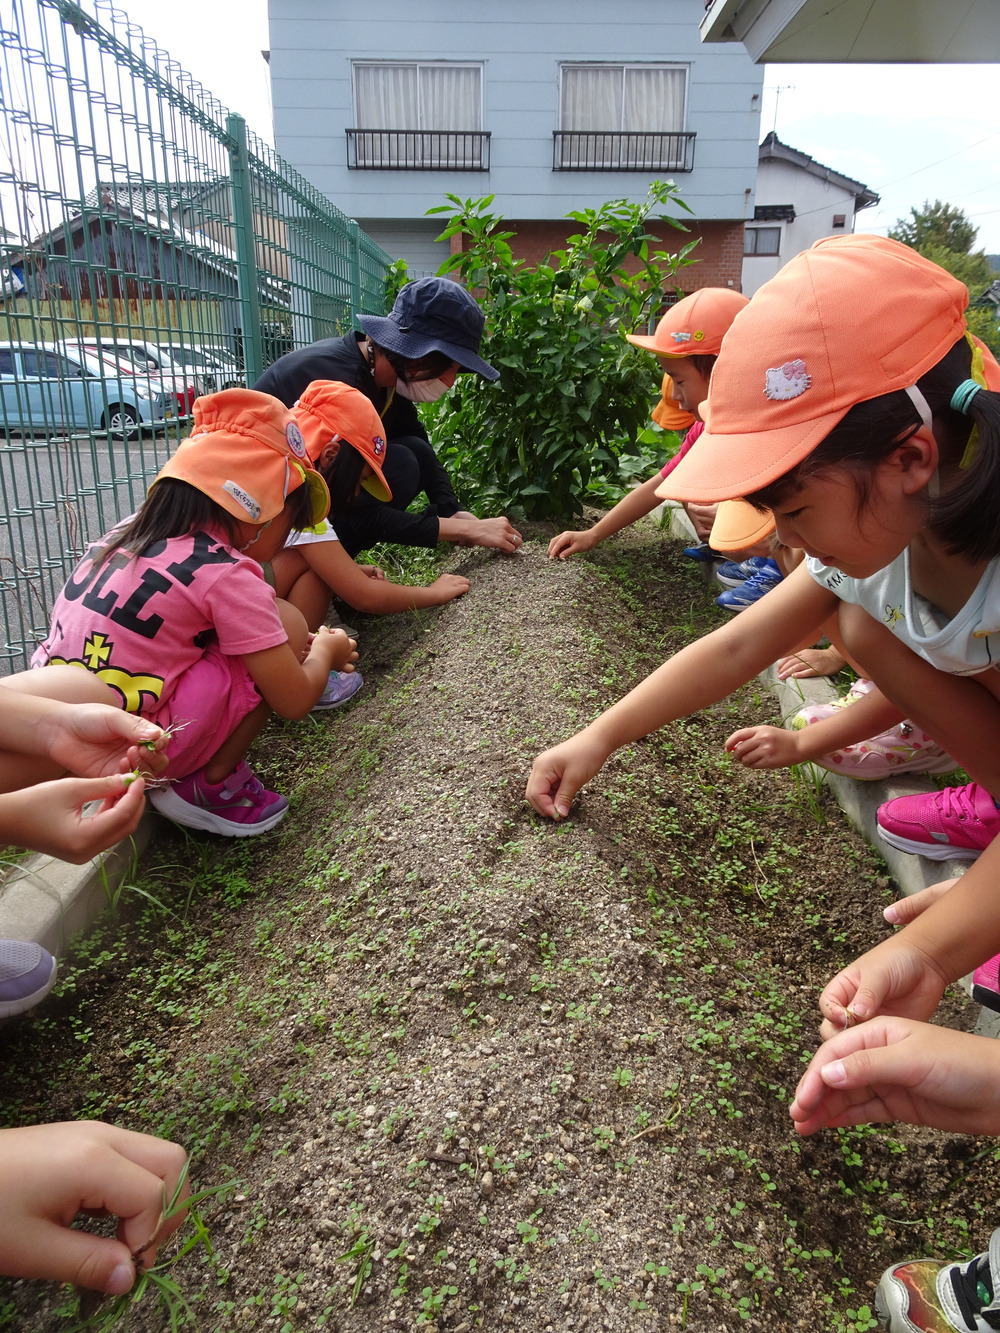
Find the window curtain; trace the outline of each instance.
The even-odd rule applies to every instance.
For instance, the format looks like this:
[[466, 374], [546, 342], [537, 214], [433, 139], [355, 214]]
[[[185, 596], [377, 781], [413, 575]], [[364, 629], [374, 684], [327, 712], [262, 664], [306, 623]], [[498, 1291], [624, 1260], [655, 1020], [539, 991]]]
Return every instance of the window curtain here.
[[469, 66], [399, 64], [387, 63], [355, 66], [356, 115], [359, 129], [408, 132], [404, 134], [374, 134], [361, 136], [357, 148], [358, 166], [427, 167], [459, 165], [471, 149], [463, 138], [444, 140], [420, 131], [479, 131], [481, 127], [481, 68]]
[[656, 169], [683, 165], [672, 141], [653, 142], [637, 137], [647, 133], [669, 133], [683, 130], [687, 70], [680, 68], [618, 65], [614, 66], [564, 66], [562, 76], [561, 129], [590, 136], [562, 142], [562, 166], [567, 167], [592, 167], [596, 169]]

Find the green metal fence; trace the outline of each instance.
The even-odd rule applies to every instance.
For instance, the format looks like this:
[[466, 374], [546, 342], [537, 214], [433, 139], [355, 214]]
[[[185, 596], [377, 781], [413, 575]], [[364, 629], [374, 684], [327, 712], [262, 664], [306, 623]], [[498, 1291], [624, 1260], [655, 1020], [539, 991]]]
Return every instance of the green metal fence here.
[[140, 504], [148, 482], [186, 431], [195, 394], [252, 383], [270, 362], [291, 348], [347, 330], [357, 310], [383, 311], [388, 255], [184, 71], [107, 0], [94, 0], [86, 8], [69, 0], [4, 0], [0, 11], [0, 672], [20, 670], [45, 632], [54, 597], [84, 546]]

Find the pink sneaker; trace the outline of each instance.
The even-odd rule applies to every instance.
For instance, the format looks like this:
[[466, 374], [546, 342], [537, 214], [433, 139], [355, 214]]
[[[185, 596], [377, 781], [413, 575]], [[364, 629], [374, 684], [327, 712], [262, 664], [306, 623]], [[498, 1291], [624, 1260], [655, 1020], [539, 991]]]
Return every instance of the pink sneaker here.
[[253, 836], [271, 830], [288, 811], [288, 800], [277, 793], [266, 790], [245, 761], [221, 784], [210, 784], [205, 781], [201, 770], [165, 787], [149, 791], [150, 804], [162, 814], [183, 826], [233, 837]]
[[941, 774], [954, 771], [959, 765], [926, 733], [906, 720], [888, 731], [868, 740], [851, 745], [813, 761], [819, 766], [858, 780], [872, 781], [903, 773]]
[[835, 715], [842, 709], [850, 705], [876, 688], [872, 681], [858, 678], [846, 694], [828, 703], [808, 705], [799, 711], [791, 720], [791, 729], [800, 729]]
[[975, 859], [983, 852], [1000, 830], [1000, 814], [992, 797], [977, 782], [924, 794], [898, 798], [882, 804], [877, 813], [878, 833], [892, 847], [935, 860], [958, 859]]
[[975, 1001], [992, 1010], [1000, 1012], [1000, 955], [996, 955], [974, 970], [973, 977], [972, 996]]

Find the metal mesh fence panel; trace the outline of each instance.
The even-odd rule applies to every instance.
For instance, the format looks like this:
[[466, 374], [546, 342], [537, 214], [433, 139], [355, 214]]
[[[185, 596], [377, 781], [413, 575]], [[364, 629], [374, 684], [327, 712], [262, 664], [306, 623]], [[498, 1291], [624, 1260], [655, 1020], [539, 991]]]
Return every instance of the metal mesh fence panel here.
[[134, 510], [173, 447], [187, 432], [196, 395], [253, 383], [267, 365], [290, 348], [348, 330], [357, 310], [383, 311], [389, 256], [107, 0], [96, 0], [87, 8], [67, 0], [8, 0], [0, 9], [0, 673], [21, 670], [46, 629], [53, 599], [87, 544]]

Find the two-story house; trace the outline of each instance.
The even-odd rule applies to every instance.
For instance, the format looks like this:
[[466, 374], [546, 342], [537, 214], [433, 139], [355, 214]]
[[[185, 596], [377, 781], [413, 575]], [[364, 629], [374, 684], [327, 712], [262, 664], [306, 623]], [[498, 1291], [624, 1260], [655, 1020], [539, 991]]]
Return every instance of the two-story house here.
[[[436, 271], [450, 247], [436, 239], [443, 223], [425, 214], [449, 193], [464, 197], [494, 195], [493, 210], [504, 216], [516, 254], [538, 260], [579, 227], [564, 215], [617, 197], [642, 198], [653, 179], [674, 179], [692, 211], [691, 232], [700, 237], [699, 262], [682, 273], [684, 289], [741, 283], [744, 220], [752, 218], [763, 73], [737, 44], [709, 48], [699, 42], [699, 7], [690, 0], [630, 0], [618, 10], [601, 0], [508, 0], [504, 6], [455, 6], [442, 0], [383, 0], [374, 12], [344, 0], [269, 0], [271, 73], [276, 147], [282, 156], [361, 225], [387, 252], [406, 259], [414, 276]], [[657, 229], [671, 249], [689, 238], [660, 223]]]
[[816, 161], [813, 157], [781, 142], [773, 131], [761, 142], [753, 218], [744, 231], [743, 293], [752, 295], [793, 257], [824, 236], [854, 232], [856, 213], [879, 202], [879, 196], [862, 183]]

